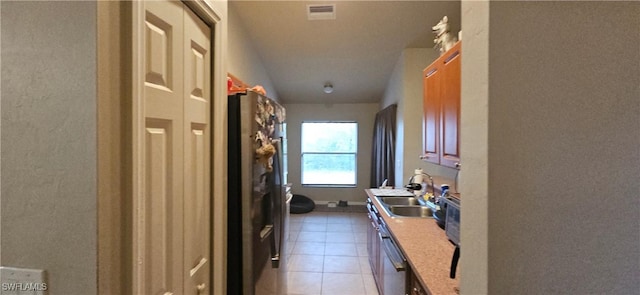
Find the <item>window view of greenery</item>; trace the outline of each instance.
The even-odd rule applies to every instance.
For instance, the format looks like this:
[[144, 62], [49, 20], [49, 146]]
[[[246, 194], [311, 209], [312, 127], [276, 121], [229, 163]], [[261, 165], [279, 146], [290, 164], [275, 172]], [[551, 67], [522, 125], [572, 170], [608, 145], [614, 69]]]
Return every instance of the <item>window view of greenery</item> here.
[[353, 122], [302, 122], [302, 185], [341, 185], [356, 186], [356, 181], [357, 129], [357, 123]]

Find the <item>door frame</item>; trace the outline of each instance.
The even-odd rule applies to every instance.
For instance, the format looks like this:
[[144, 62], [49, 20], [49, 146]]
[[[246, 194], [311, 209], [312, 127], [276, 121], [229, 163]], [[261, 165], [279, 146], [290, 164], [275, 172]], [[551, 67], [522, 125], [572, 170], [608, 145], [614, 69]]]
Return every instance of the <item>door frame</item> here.
[[[133, 217], [138, 207], [133, 197], [143, 193], [143, 181], [140, 172], [143, 157], [136, 147], [143, 143], [144, 110], [142, 102], [144, 87], [144, 44], [142, 39], [144, 35], [144, 1], [98, 1], [97, 45], [98, 49], [98, 134], [97, 138], [98, 148], [98, 233], [97, 247], [98, 275], [98, 294], [134, 294], [133, 284], [138, 264], [133, 259], [133, 252], [136, 247], [136, 227]], [[216, 6], [204, 0], [183, 0], [182, 2], [211, 28], [211, 46], [213, 53], [211, 57], [211, 180], [211, 278], [210, 294], [224, 294], [226, 290], [226, 214], [227, 153], [226, 148], [226, 70], [224, 61], [227, 32], [225, 15], [226, 2]]]

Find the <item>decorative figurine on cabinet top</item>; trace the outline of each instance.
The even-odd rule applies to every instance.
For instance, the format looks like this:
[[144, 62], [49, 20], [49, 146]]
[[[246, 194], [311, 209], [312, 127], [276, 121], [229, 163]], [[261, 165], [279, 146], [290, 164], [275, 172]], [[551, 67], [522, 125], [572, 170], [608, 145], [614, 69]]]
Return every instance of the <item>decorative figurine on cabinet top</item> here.
[[452, 47], [456, 43], [457, 39], [451, 34], [450, 30], [450, 26], [448, 22], [448, 17], [444, 16], [442, 20], [439, 23], [432, 27], [432, 32], [437, 36], [434, 40], [435, 46], [434, 48], [438, 49], [441, 55]]

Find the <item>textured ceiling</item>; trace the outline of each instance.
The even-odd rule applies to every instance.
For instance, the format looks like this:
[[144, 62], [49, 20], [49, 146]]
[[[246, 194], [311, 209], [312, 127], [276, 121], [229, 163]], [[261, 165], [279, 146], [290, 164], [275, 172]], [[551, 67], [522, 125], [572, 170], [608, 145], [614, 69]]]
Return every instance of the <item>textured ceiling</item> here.
[[[231, 0], [229, 9], [235, 9], [246, 29], [272, 81], [281, 101], [287, 103], [356, 103], [380, 101], [394, 67], [404, 48], [433, 48], [433, 37], [431, 29], [444, 15], [448, 15], [454, 34], [460, 29], [460, 1], [255, 1]], [[307, 20], [306, 10], [308, 4], [331, 4], [336, 4], [336, 20]], [[328, 95], [323, 92], [325, 81], [334, 84], [334, 92]]]

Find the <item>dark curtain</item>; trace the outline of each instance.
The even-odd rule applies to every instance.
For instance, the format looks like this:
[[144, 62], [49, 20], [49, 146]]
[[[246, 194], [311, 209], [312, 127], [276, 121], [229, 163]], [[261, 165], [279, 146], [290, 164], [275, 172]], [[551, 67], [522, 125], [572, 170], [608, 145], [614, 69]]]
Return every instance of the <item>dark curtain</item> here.
[[371, 176], [370, 182], [371, 187], [379, 187], [385, 179], [388, 179], [387, 185], [393, 186], [395, 177], [395, 152], [396, 130], [396, 119], [397, 105], [393, 104], [377, 113], [374, 126], [372, 155]]

